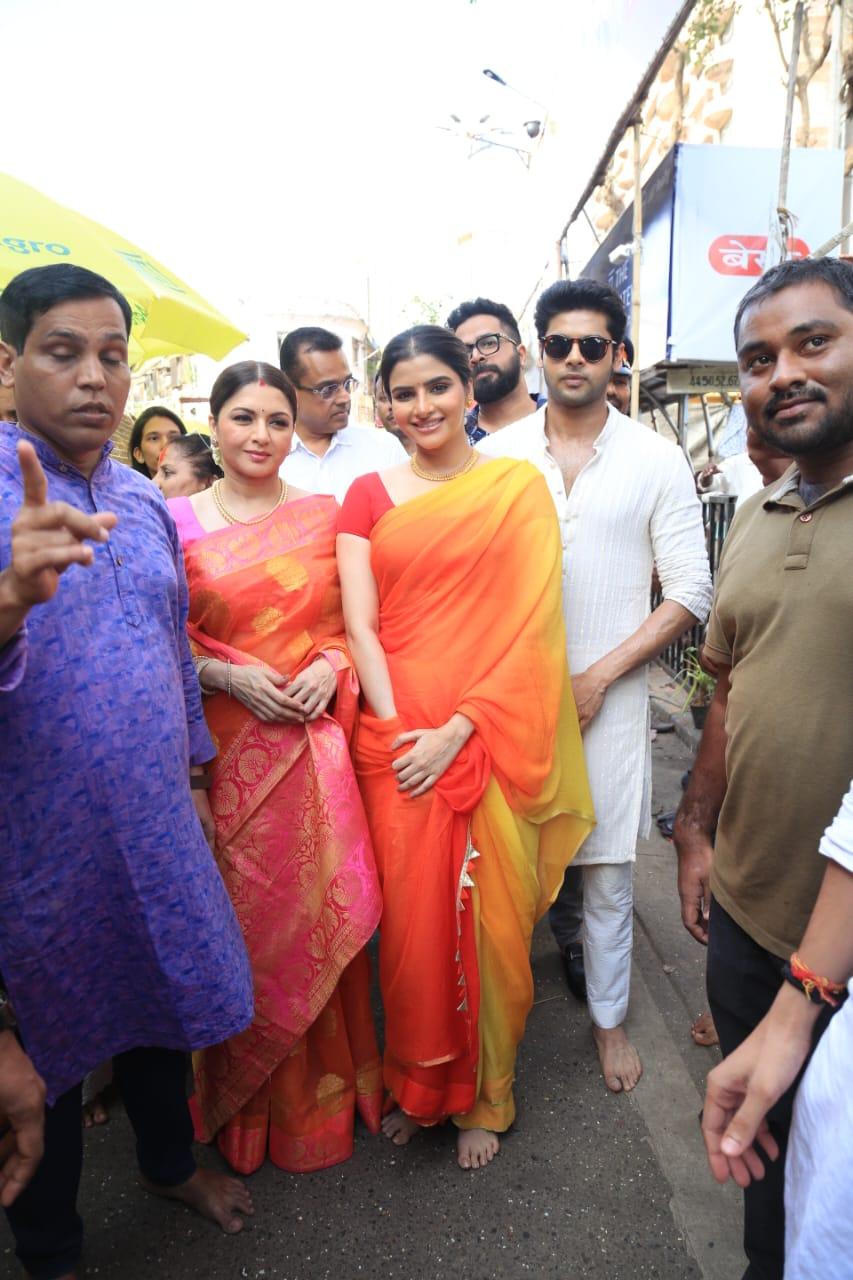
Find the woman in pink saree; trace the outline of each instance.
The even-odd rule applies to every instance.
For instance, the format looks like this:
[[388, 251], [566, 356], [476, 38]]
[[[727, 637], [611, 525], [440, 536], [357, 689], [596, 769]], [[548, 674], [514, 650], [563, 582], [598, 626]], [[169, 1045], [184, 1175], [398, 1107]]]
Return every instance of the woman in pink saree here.
[[190, 596], [190, 632], [206, 702], [207, 719], [219, 752], [209, 775], [215, 854], [244, 933], [255, 982], [255, 1020], [246, 1032], [196, 1056], [196, 1134], [205, 1142], [216, 1138], [222, 1154], [239, 1173], [254, 1172], [266, 1157], [291, 1173], [329, 1167], [351, 1155], [356, 1108], [375, 1133], [381, 1113], [381, 1072], [370, 1006], [368, 960], [363, 948], [378, 924], [381, 900], [367, 825], [347, 748], [356, 718], [358, 689], [345, 643], [335, 555], [336, 504], [333, 498], [289, 490], [277, 473], [290, 447], [296, 406], [292, 384], [273, 366], [248, 362], [230, 367], [218, 378], [211, 394], [211, 425], [225, 476], [210, 489], [169, 503], [182, 539]]

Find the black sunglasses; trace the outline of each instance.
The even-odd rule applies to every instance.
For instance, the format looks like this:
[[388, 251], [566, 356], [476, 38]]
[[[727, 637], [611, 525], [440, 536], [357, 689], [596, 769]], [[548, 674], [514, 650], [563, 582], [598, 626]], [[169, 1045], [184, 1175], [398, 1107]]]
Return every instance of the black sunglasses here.
[[610, 347], [616, 347], [621, 345], [615, 341], [592, 335], [577, 338], [556, 334], [550, 334], [540, 341], [545, 354], [550, 358], [560, 360], [568, 358], [576, 342], [582, 358], [588, 363], [597, 363], [604, 359]]

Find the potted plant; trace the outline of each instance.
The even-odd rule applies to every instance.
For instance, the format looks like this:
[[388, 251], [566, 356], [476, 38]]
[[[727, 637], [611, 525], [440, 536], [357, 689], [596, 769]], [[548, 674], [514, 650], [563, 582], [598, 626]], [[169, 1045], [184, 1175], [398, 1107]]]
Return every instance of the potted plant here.
[[708, 708], [713, 697], [717, 681], [702, 668], [697, 648], [692, 646], [685, 649], [681, 667], [676, 678], [676, 687], [680, 689], [684, 695], [684, 700], [680, 710], [684, 711], [689, 707], [695, 726], [700, 729], [704, 726]]

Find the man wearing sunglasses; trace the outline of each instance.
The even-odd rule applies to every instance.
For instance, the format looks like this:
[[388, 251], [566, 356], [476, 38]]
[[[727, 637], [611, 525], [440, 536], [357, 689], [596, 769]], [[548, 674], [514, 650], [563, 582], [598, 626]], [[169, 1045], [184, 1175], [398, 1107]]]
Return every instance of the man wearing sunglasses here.
[[447, 325], [467, 347], [471, 362], [474, 398], [476, 402], [466, 418], [466, 431], [472, 444], [492, 433], [535, 412], [538, 397], [529, 394], [524, 375], [526, 353], [516, 321], [511, 311], [504, 305], [479, 296], [458, 306], [448, 316]]
[[352, 481], [359, 476], [407, 461], [407, 455], [399, 442], [390, 432], [375, 428], [348, 425], [352, 395], [359, 382], [352, 375], [339, 336], [321, 327], [300, 327], [287, 334], [280, 350], [280, 367], [295, 386], [297, 397], [297, 415], [291, 451], [281, 468], [281, 476], [295, 487], [314, 493], [333, 494], [340, 503]]
[[[592, 1027], [606, 1083], [615, 1093], [635, 1087], [643, 1069], [623, 1028], [628, 1006], [632, 943], [633, 867], [637, 840], [650, 830], [651, 759], [646, 665], [680, 634], [709, 613], [711, 584], [700, 509], [690, 468], [679, 448], [618, 411], [606, 398], [611, 376], [624, 362], [625, 313], [617, 294], [595, 280], [557, 281], [541, 295], [534, 314], [549, 402], [532, 416], [479, 443], [483, 453], [529, 460], [544, 473], [559, 516], [564, 553], [564, 597], [569, 663], [598, 825], [573, 863], [583, 874], [583, 954]], [[565, 885], [551, 912], [552, 929], [562, 950], [566, 944]], [[655, 563], [663, 589], [663, 603], [650, 615], [650, 584]]]

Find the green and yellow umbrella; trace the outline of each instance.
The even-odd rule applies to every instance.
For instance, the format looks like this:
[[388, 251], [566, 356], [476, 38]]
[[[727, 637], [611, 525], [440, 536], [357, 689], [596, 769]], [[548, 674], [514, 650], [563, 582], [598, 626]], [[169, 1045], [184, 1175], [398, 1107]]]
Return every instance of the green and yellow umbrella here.
[[8, 175], [0, 174], [0, 290], [23, 269], [66, 261], [106, 276], [127, 298], [133, 311], [130, 357], [134, 366], [159, 355], [203, 354], [219, 361], [247, 336], [162, 264], [117, 234]]

